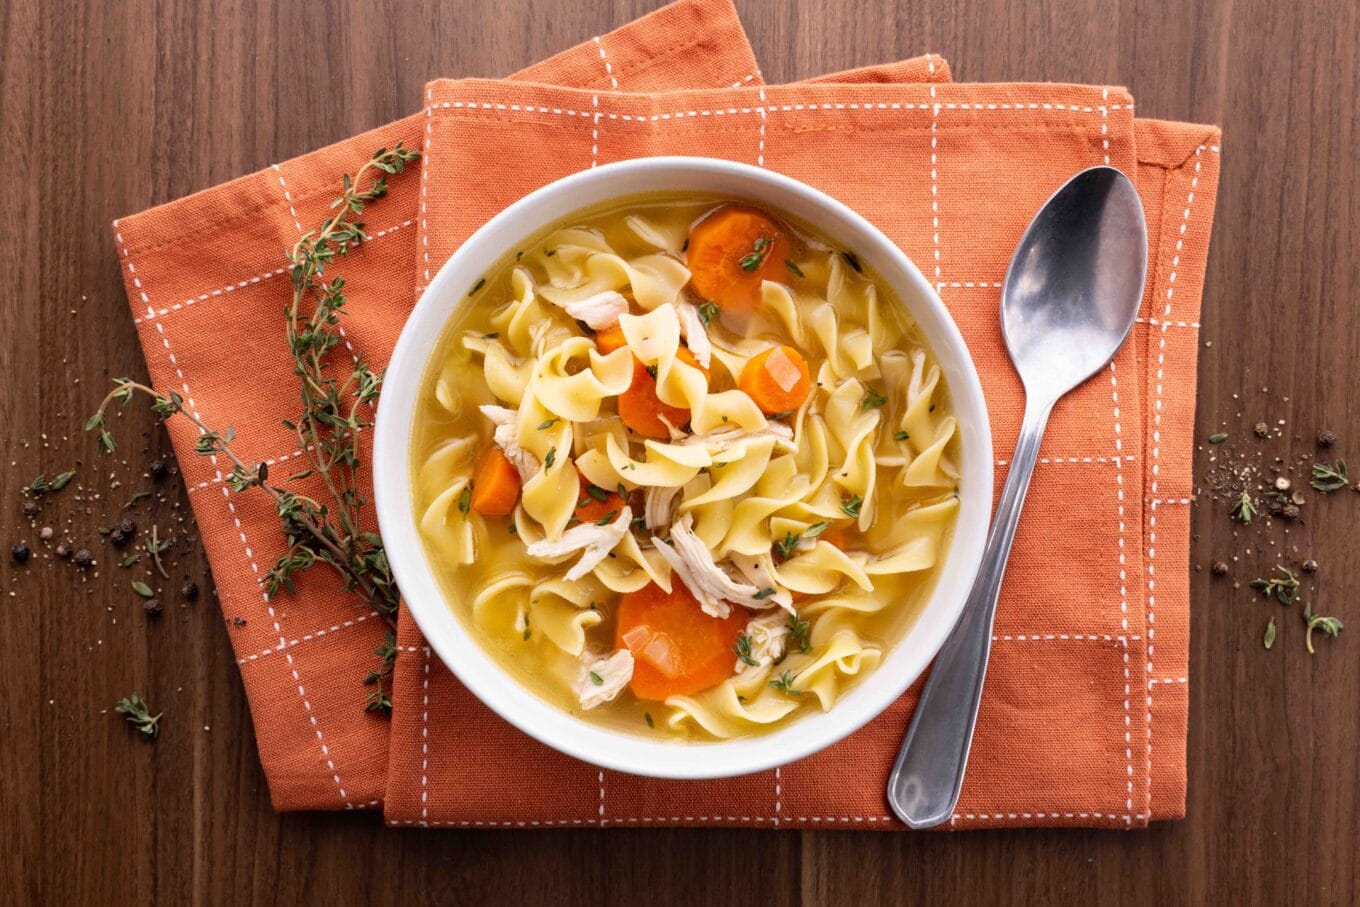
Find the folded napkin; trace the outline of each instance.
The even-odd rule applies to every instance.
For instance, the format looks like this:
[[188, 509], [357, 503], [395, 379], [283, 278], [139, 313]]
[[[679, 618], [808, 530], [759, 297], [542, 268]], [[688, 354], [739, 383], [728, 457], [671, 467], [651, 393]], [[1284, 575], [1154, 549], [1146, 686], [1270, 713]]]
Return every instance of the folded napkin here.
[[[999, 604], [993, 659], [957, 825], [1075, 824], [1129, 827], [1184, 813], [1188, 631], [1188, 503], [1198, 309], [1218, 171], [1219, 135], [1213, 127], [1138, 121], [1123, 89], [1066, 85], [954, 85], [943, 60], [934, 56], [780, 87], [763, 86], [735, 15], [725, 0], [683, 0], [506, 81], [439, 81], [428, 86], [425, 113], [114, 224], [129, 296], [155, 384], [178, 389], [210, 425], [235, 422], [242, 455], [271, 463], [299, 456], [280, 420], [291, 413], [290, 364], [269, 324], [287, 295], [281, 252], [323, 216], [341, 174], [397, 139], [425, 150], [420, 173], [397, 178], [390, 196], [369, 212], [371, 240], [340, 268], [351, 280], [346, 342], [372, 364], [384, 364], [416, 293], [466, 237], [499, 209], [548, 181], [596, 164], [655, 153], [719, 156], [779, 170], [829, 192], [877, 223], [935, 281], [973, 351], [993, 419], [999, 487], [1019, 424], [1021, 393], [998, 336], [997, 297], [1013, 245], [1042, 201], [1074, 171], [1105, 161], [1134, 177], [1147, 210], [1151, 241], [1148, 287], [1136, 332], [1105, 376], [1091, 380], [1056, 409]], [[309, 577], [296, 594], [266, 601], [255, 580], [281, 548], [273, 509], [259, 495], [230, 493], [216, 464], [194, 457], [192, 425], [170, 422], [226, 614], [249, 619], [232, 630], [274, 803], [279, 809], [383, 807], [390, 823], [469, 826], [748, 825], [759, 827], [898, 827], [884, 809], [885, 776], [918, 692], [915, 688], [865, 729], [823, 753], [771, 772], [722, 781], [673, 783], [603, 771], [555, 753], [508, 726], [469, 695], [427, 649], [409, 618], [401, 623], [391, 722], [360, 712], [359, 670], [382, 639], [382, 624], [325, 576]], [[198, 224], [231, 222], [236, 242], [207, 252], [191, 240]]]

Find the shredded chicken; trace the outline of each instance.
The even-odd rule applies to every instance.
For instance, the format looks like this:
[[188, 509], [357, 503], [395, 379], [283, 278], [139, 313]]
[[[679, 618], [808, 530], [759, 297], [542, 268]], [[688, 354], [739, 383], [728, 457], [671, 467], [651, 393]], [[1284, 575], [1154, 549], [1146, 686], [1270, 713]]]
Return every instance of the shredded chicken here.
[[675, 508], [676, 499], [681, 490], [679, 487], [647, 486], [644, 491], [644, 522], [646, 527], [650, 529], [658, 529], [667, 526], [671, 523]]
[[744, 633], [750, 643], [748, 657], [757, 664], [753, 665], [739, 657], [735, 665], [735, 671], [739, 674], [749, 668], [759, 668], [779, 661], [786, 650], [790, 633], [788, 618], [782, 611], [773, 611], [752, 619], [748, 624]]
[[701, 435], [691, 435], [684, 438], [680, 443], [687, 445], [705, 444], [719, 450], [727, 449], [739, 441], [758, 440], [767, 437], [775, 437], [778, 441], [793, 442], [793, 428], [782, 422], [767, 422], [766, 428], [749, 431], [736, 427], [721, 428]]
[[768, 608], [777, 606], [793, 613], [792, 593], [780, 587], [763, 560], [758, 557], [734, 554], [729, 558], [739, 573], [749, 582], [759, 588], [776, 590], [773, 594], [766, 597], [753, 607]]
[[583, 322], [593, 329], [598, 330], [609, 327], [617, 322], [620, 316], [628, 312], [628, 301], [622, 294], [612, 290], [607, 290], [582, 300], [563, 303], [560, 305], [570, 317]]
[[560, 557], [581, 550], [583, 556], [564, 574], [567, 581], [578, 580], [603, 561], [627, 533], [632, 519], [632, 512], [630, 506], [624, 506], [613, 523], [602, 526], [595, 523], [581, 524], [565, 531], [558, 540], [542, 540], [526, 545], [526, 551], [531, 557], [548, 558]]
[[681, 333], [688, 347], [703, 368], [711, 368], [712, 346], [697, 306], [685, 300], [675, 300], [673, 304], [677, 314]]
[[533, 454], [520, 446], [516, 440], [516, 422], [518, 417], [516, 411], [496, 405], [482, 405], [478, 408], [496, 427], [493, 434], [493, 441], [504, 453], [517, 470], [522, 481], [526, 481], [539, 471], [539, 461]]
[[658, 552], [667, 562], [699, 602], [704, 613], [722, 619], [727, 618], [733, 603], [759, 609], [769, 607], [766, 599], [775, 594], [772, 586], [763, 588], [735, 581], [729, 574], [716, 564], [706, 544], [692, 530], [692, 514], [686, 514], [671, 526], [670, 545], [653, 535], [652, 542]]
[[634, 667], [634, 657], [628, 649], [621, 649], [583, 666], [577, 685], [577, 690], [581, 707], [588, 710], [616, 698], [632, 678]]

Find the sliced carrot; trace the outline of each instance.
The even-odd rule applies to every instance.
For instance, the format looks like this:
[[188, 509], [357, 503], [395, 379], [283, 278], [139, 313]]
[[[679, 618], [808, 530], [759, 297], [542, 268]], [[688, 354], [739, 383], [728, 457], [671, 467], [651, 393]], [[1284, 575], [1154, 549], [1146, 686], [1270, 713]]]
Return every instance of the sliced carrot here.
[[768, 415], [787, 412], [798, 408], [806, 400], [811, 388], [810, 374], [807, 361], [798, 351], [788, 346], [777, 346], [764, 351], [751, 358], [742, 369], [738, 379], [738, 387], [744, 392]]
[[745, 609], [733, 606], [728, 619], [717, 619], [703, 612], [699, 604], [677, 577], [670, 594], [653, 584], [622, 596], [617, 611], [615, 635], [616, 647], [629, 649], [636, 658], [630, 688], [640, 699], [661, 701], [671, 696], [696, 693], [714, 686], [733, 674], [735, 661], [734, 646], [749, 617]]
[[606, 355], [626, 345], [626, 340], [622, 331], [617, 323], [609, 327], [596, 332], [595, 341], [600, 353]]
[[[618, 415], [627, 426], [645, 437], [669, 441], [671, 436], [667, 423], [679, 430], [690, 421], [690, 410], [685, 407], [672, 406], [661, 401], [657, 395], [656, 380], [646, 366], [635, 358], [633, 378], [629, 388], [617, 398]], [[709, 372], [701, 367], [691, 352], [686, 347], [680, 347], [677, 352], [677, 358], [698, 369], [708, 378]]]
[[712, 301], [726, 312], [750, 313], [759, 302], [761, 281], [776, 278], [784, 273], [791, 246], [786, 233], [774, 218], [758, 209], [734, 205], [726, 205], [717, 209], [691, 228], [686, 256], [694, 291], [701, 297]]
[[596, 486], [583, 475], [579, 475], [580, 491], [574, 514], [581, 522], [595, 522], [612, 513], [616, 516], [625, 504], [624, 499], [615, 491]]
[[509, 514], [513, 509], [520, 494], [521, 484], [519, 473], [499, 447], [490, 447], [482, 457], [475, 471], [470, 499], [471, 508], [482, 515], [491, 516], [501, 516]]

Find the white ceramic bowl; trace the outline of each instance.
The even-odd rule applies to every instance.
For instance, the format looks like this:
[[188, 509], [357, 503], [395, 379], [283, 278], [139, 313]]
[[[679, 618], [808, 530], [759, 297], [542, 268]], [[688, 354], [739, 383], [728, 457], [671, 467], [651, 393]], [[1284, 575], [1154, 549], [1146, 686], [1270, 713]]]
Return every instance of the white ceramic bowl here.
[[[878, 715], [918, 678], [954, 626], [974, 577], [984, 543], [992, 499], [992, 444], [983, 395], [975, 368], [960, 333], [930, 283], [900, 250], [864, 218], [821, 192], [789, 178], [746, 165], [704, 158], [662, 157], [627, 161], [580, 172], [539, 189], [500, 213], [469, 238], [438, 273], [406, 322], [389, 366], [377, 418], [374, 458], [376, 509], [386, 550], [408, 609], [434, 651], [474, 695], [514, 726], [563, 753], [610, 769], [665, 778], [692, 779], [739, 775], [793, 762], [838, 741]], [[408, 447], [422, 381], [441, 332], [489, 262], [500, 262], [529, 238], [579, 212], [615, 199], [660, 191], [716, 194], [751, 200], [804, 221], [855, 252], [892, 290], [919, 324], [945, 375], [958, 423], [961, 448], [960, 508], [956, 528], [935, 589], [904, 637], [887, 651], [879, 667], [854, 685], [828, 712], [810, 712], [773, 732], [736, 740], [694, 743], [624, 734], [581, 720], [527, 691], [491, 658], [452, 611], [426, 558], [413, 507]], [[902, 198], [902, 204], [928, 204], [926, 199]]]

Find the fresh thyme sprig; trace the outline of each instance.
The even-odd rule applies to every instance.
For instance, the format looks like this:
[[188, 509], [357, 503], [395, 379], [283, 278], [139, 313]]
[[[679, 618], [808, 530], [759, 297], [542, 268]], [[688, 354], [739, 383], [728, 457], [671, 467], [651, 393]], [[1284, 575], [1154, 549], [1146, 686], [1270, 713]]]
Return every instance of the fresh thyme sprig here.
[[1273, 597], [1283, 605], [1291, 605], [1297, 598], [1300, 582], [1289, 569], [1281, 565], [1277, 565], [1275, 569], [1278, 575], [1265, 578], [1260, 578], [1252, 580], [1249, 585], [1268, 598]]
[[342, 194], [332, 202], [331, 212], [316, 231], [302, 235], [287, 256], [293, 295], [285, 311], [286, 337], [300, 387], [301, 415], [283, 423], [294, 433], [307, 461], [306, 468], [288, 478], [292, 483], [316, 476], [325, 487], [324, 502], [269, 480], [267, 463], [248, 464], [233, 450], [234, 429], [215, 430], [184, 405], [183, 396], [172, 390], [163, 393], [131, 379], [118, 379], [85, 428], [97, 432], [101, 450], [111, 453], [117, 446], [107, 424], [107, 411], [114, 402], [124, 404], [137, 392], [151, 397], [153, 411], [164, 420], [181, 414], [200, 430], [194, 451], [203, 456], [227, 458], [233, 468], [225, 480], [236, 493], [257, 487], [273, 498], [288, 548], [261, 580], [268, 595], [294, 590], [294, 576], [322, 562], [339, 573], [346, 589], [357, 593], [395, 629], [399, 596], [380, 537], [361, 528], [360, 514], [368, 502], [359, 483], [360, 434], [372, 426], [371, 414], [384, 378], [356, 356], [344, 379], [335, 377], [328, 356], [342, 341], [339, 324], [345, 305], [345, 278], [325, 279], [327, 267], [366, 239], [360, 218], [366, 205], [387, 195], [387, 177], [400, 173], [419, 153], [398, 145], [377, 150], [353, 175], [343, 177]]
[[784, 538], [774, 542], [774, 548], [783, 561], [791, 558], [798, 547], [804, 540], [812, 540], [823, 533], [831, 525], [826, 521], [821, 521], [810, 525], [800, 532], [787, 531]]
[[137, 692], [133, 692], [130, 696], [120, 699], [115, 706], [115, 712], [125, 715], [125, 720], [147, 739], [153, 740], [158, 737], [161, 714], [151, 715], [150, 708]]
[[741, 662], [752, 667], [759, 667], [759, 663], [752, 655], [752, 643], [750, 637], [743, 633], [737, 637], [737, 640], [733, 647], [733, 650]]
[[797, 645], [802, 653], [806, 654], [811, 651], [810, 630], [810, 625], [808, 621], [795, 616], [790, 618], [788, 625], [793, 642]]
[[1317, 462], [1313, 464], [1310, 485], [1319, 492], [1330, 493], [1345, 487], [1349, 484], [1349, 480], [1346, 463], [1339, 459], [1333, 466], [1324, 462]]
[[386, 680], [392, 673], [397, 653], [396, 637], [392, 632], [385, 633], [384, 644], [372, 652], [380, 658], [379, 666], [366, 676], [363, 684], [375, 686], [374, 690], [365, 698], [365, 710], [389, 714], [393, 706]]
[[31, 482], [27, 489], [31, 497], [62, 490], [75, 476], [75, 470], [61, 473], [50, 479], [45, 475], [40, 475]]
[[796, 696], [801, 696], [803, 691], [792, 688], [795, 679], [791, 671], [785, 670], [780, 676], [769, 681], [769, 686], [786, 694]]
[[1315, 653], [1312, 639], [1314, 630], [1321, 630], [1327, 637], [1336, 638], [1343, 628], [1342, 622], [1334, 617], [1316, 615], [1311, 612], [1311, 607], [1306, 604], [1303, 613], [1303, 619], [1306, 625], [1306, 646], [1310, 655]]
[[698, 314], [701, 322], [706, 326], [711, 324], [714, 319], [720, 317], [720, 310], [716, 303], [710, 300], [706, 300], [698, 306]]
[[1257, 511], [1249, 491], [1244, 490], [1232, 506], [1230, 514], [1232, 518], [1247, 525], [1251, 522]]
[[763, 235], [754, 240], [752, 247], [752, 252], [743, 257], [740, 261], [740, 267], [747, 272], [753, 272], [761, 265], [772, 247], [773, 243], [770, 237]]

